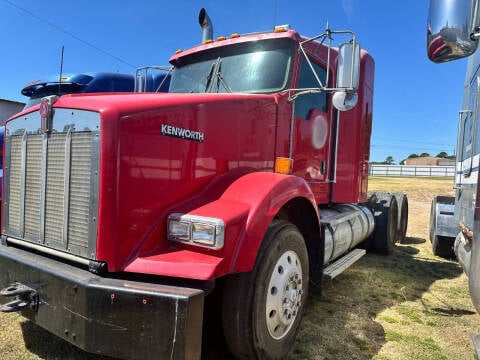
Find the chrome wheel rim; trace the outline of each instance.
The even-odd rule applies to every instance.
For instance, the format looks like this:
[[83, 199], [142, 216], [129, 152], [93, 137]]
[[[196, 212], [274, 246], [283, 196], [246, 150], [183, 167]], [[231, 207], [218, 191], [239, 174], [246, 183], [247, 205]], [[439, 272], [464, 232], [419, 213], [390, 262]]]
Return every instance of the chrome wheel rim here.
[[275, 265], [271, 274], [267, 291], [266, 306], [266, 312], [265, 312], [267, 328], [271, 337], [277, 340], [281, 339], [288, 334], [297, 316], [301, 306], [303, 298], [303, 287], [302, 266], [299, 256], [293, 251], [287, 251], [279, 257]]

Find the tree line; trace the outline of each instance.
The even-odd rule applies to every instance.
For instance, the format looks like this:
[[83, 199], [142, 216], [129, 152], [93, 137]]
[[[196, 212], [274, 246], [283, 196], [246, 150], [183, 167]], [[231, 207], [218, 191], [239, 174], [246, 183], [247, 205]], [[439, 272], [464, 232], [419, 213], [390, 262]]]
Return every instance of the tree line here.
[[[382, 162], [371, 162], [371, 164], [395, 165], [395, 161], [393, 157], [391, 156], [387, 156], [385, 160]], [[449, 155], [445, 152], [443, 151], [438, 153], [435, 157], [449, 159], [455, 159], [456, 155]], [[432, 156], [428, 153], [425, 152], [420, 154], [413, 153], [408, 156], [407, 159], [422, 157], [428, 157]], [[406, 159], [399, 161], [399, 165], [404, 165]]]

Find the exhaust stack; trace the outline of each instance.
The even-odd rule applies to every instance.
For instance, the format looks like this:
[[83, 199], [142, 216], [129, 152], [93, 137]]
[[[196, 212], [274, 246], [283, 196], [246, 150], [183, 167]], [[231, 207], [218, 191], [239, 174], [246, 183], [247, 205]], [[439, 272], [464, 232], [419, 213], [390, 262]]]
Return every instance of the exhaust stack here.
[[211, 21], [205, 9], [201, 8], [199, 15], [199, 23], [202, 29], [202, 44], [209, 40], [213, 39], [213, 26]]

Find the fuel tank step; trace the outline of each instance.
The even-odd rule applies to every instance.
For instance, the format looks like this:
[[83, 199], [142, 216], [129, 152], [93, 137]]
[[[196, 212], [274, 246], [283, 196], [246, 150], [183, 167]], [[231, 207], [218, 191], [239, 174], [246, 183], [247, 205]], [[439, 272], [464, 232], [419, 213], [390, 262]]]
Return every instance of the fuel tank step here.
[[366, 254], [366, 249], [354, 249], [325, 268], [323, 274], [324, 278], [332, 279], [339, 275]]

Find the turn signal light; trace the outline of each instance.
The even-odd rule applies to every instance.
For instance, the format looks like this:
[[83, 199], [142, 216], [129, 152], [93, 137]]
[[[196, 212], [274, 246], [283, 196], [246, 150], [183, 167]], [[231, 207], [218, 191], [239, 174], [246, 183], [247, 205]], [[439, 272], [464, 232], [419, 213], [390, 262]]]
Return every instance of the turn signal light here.
[[278, 157], [275, 160], [275, 171], [276, 173], [285, 174], [290, 174], [292, 173], [293, 163], [293, 159], [290, 158]]

